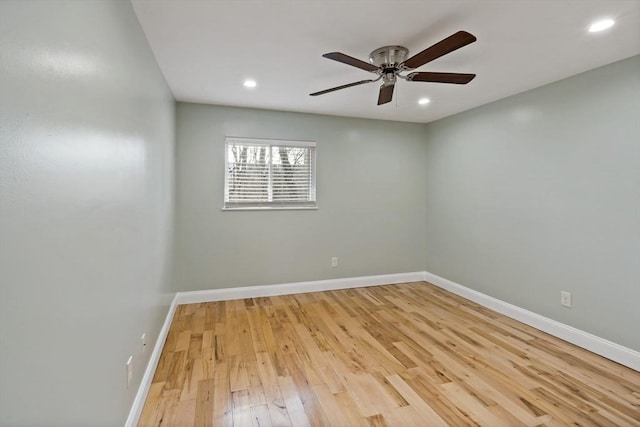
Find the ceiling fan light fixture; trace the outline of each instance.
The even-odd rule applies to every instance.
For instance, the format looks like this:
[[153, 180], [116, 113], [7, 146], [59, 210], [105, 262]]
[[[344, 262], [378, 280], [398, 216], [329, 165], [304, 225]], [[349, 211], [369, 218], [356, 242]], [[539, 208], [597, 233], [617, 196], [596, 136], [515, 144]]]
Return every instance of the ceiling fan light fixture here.
[[257, 85], [256, 81], [251, 79], [248, 79], [244, 81], [243, 85], [248, 88], [255, 88]]
[[426, 105], [430, 103], [430, 99], [428, 98], [422, 98], [418, 100], [418, 104], [421, 105]]
[[606, 18], [608, 19], [603, 19], [593, 22], [590, 27], [588, 31], [592, 33], [595, 32], [599, 32], [607, 29], [611, 27], [616, 23], [613, 19]]

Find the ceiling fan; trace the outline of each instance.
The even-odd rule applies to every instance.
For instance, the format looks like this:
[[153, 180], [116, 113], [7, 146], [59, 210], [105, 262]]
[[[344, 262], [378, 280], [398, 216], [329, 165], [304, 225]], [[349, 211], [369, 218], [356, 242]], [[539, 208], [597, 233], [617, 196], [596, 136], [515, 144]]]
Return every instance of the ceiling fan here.
[[313, 93], [309, 95], [316, 96], [363, 84], [376, 82], [382, 79], [383, 83], [380, 88], [377, 105], [386, 104], [392, 100], [394, 88], [397, 78], [409, 81], [462, 84], [467, 84], [476, 76], [473, 74], [430, 72], [411, 72], [406, 75], [402, 75], [403, 72], [412, 70], [476, 41], [476, 37], [465, 31], [459, 31], [454, 34], [429, 47], [408, 59], [409, 50], [402, 46], [385, 46], [372, 51], [369, 56], [369, 63], [339, 52], [330, 52], [321, 56], [330, 59], [377, 74], [377, 78], [358, 81]]

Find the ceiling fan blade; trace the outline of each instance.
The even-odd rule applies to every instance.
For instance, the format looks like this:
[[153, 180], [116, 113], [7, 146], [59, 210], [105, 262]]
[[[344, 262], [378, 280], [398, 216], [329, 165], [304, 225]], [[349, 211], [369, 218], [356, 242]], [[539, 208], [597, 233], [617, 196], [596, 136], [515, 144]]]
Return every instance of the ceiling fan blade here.
[[387, 84], [386, 83], [381, 86], [379, 93], [379, 96], [378, 100], [377, 105], [382, 105], [388, 103], [392, 100], [395, 83]]
[[466, 84], [475, 78], [475, 74], [452, 73], [430, 72], [413, 72], [406, 76], [407, 80], [412, 81], [459, 84]]
[[355, 86], [367, 83], [369, 83], [377, 81], [377, 80], [370, 79], [368, 80], [363, 80], [356, 82], [351, 83], [328, 89], [313, 93], [310, 94], [310, 96], [316, 96], [321, 95], [335, 91]]
[[322, 55], [323, 57], [337, 61], [355, 67], [371, 72], [374, 72], [378, 70], [378, 67], [374, 65], [352, 57], [342, 53], [338, 52], [333, 52]]
[[476, 41], [476, 37], [465, 31], [458, 31], [458, 32], [429, 47], [408, 59], [402, 64], [409, 69], [414, 69], [419, 67], [444, 55], [454, 51], [471, 43]]

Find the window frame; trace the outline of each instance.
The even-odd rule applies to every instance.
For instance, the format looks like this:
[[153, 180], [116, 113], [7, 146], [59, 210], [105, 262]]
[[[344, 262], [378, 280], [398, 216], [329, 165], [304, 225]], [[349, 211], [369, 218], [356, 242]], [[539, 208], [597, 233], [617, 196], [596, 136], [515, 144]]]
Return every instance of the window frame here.
[[[317, 143], [313, 141], [236, 137], [226, 136], [224, 146], [224, 171], [223, 204], [222, 211], [265, 210], [318, 210], [317, 201], [316, 176], [316, 155]], [[273, 161], [271, 157], [272, 152], [271, 147], [289, 147], [309, 149], [311, 162], [309, 198], [304, 202], [274, 202], [273, 200], [266, 202], [228, 202], [229, 186], [229, 145], [242, 144], [252, 146], [264, 146], [268, 147], [269, 153], [269, 164], [268, 162], [269, 175], [268, 188], [269, 198], [272, 198], [273, 185], [272, 182], [272, 169]]]

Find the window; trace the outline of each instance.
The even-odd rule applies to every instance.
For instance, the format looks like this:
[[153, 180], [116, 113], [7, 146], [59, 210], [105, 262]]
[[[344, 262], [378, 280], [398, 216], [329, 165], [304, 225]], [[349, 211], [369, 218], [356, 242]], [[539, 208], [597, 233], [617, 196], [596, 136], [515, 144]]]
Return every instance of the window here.
[[235, 138], [227, 137], [225, 145], [225, 159], [226, 163], [225, 174], [224, 209], [244, 209], [277, 208], [283, 209], [316, 208], [315, 179], [315, 142]]

